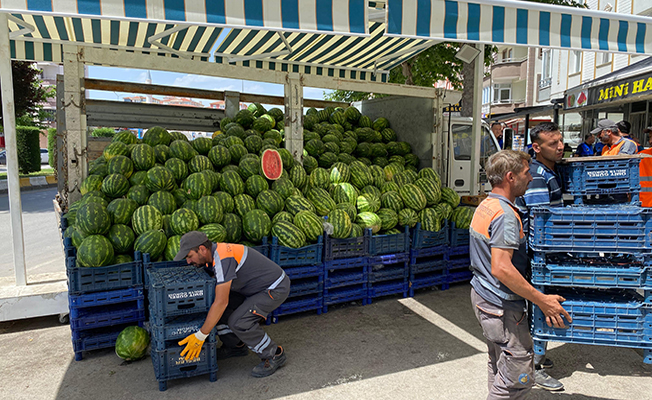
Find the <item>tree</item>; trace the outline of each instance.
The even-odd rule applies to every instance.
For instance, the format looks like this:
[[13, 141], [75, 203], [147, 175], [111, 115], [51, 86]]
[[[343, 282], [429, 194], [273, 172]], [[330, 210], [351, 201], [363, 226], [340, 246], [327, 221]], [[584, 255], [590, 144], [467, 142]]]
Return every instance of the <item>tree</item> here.
[[[41, 108], [40, 104], [54, 95], [54, 89], [48, 89], [41, 86], [40, 74], [42, 71], [36, 68], [34, 62], [16, 61], [12, 61], [12, 69], [15, 111], [17, 119], [27, 116], [28, 119], [36, 116]], [[0, 120], [2, 117], [2, 109], [0, 109]], [[0, 102], [2, 100], [0, 92]]]

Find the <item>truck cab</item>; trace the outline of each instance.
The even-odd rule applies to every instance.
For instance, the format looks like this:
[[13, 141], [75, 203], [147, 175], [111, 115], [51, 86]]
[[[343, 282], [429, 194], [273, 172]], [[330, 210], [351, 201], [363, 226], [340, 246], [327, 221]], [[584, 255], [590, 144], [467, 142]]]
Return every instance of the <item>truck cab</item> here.
[[[448, 138], [448, 163], [447, 167], [448, 177], [447, 181], [450, 187], [460, 194], [465, 195], [470, 194], [471, 182], [471, 156], [473, 148], [472, 136], [473, 128], [473, 120], [469, 117], [453, 117], [444, 117], [444, 132]], [[487, 124], [483, 122], [479, 161], [480, 167], [479, 173], [480, 193], [491, 190], [491, 188], [487, 180], [484, 168], [487, 160], [490, 156], [500, 150], [498, 141]]]

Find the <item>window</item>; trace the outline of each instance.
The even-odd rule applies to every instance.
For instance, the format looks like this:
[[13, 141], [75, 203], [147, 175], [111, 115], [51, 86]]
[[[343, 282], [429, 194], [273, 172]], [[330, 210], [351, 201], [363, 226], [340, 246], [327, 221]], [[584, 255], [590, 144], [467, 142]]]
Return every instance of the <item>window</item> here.
[[600, 65], [602, 64], [606, 64], [611, 62], [611, 53], [607, 52], [605, 52], [601, 54], [600, 61], [601, 59]]
[[581, 67], [582, 53], [581, 51], [570, 51], [569, 58], [569, 73], [572, 74], [578, 73], [581, 71]]
[[512, 60], [513, 54], [513, 50], [514, 49], [511, 48], [503, 50], [502, 55], [502, 61], [504, 62], [508, 62]]
[[552, 68], [552, 53], [551, 49], [545, 49], [542, 53], [542, 69], [541, 78], [539, 82], [539, 89], [550, 87], [552, 82], [551, 72]]
[[[471, 153], [473, 148], [472, 137], [472, 125], [452, 124], [452, 134], [455, 160], [471, 160]], [[487, 158], [498, 151], [498, 149], [492, 136], [486, 126], [482, 126], [482, 136], [480, 144], [480, 163], [483, 169]]]
[[494, 95], [493, 99], [494, 103], [509, 103], [511, 100], [511, 84], [494, 84]]

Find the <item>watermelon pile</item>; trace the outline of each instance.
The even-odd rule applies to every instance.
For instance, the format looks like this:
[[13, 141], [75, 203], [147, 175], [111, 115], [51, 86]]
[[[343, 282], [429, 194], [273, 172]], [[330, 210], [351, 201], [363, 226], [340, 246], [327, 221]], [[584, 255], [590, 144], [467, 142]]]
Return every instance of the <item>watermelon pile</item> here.
[[[79, 266], [96, 267], [131, 261], [134, 249], [149, 254], [154, 261], [171, 260], [178, 250], [181, 236], [191, 230], [204, 231], [211, 241], [222, 241], [257, 246], [265, 237], [276, 236], [282, 246], [297, 248], [316, 242], [323, 231], [324, 219], [332, 225], [334, 238], [360, 237], [367, 228], [375, 234], [397, 234], [403, 226], [413, 227], [420, 221], [424, 230], [439, 231], [445, 219], [454, 220], [459, 228], [468, 227], [473, 209], [458, 206], [460, 198], [453, 190], [441, 187], [440, 176], [431, 168], [418, 169], [418, 160], [408, 143], [399, 141], [385, 118], [372, 120], [354, 108], [308, 109], [304, 119], [304, 165], [295, 162], [289, 151], [284, 148], [283, 113], [279, 108], [267, 109], [255, 102], [248, 109], [240, 110], [233, 119], [224, 118], [212, 138], [199, 137], [190, 142], [183, 133], [170, 132], [160, 127], [151, 127], [140, 140], [130, 131], [118, 132], [98, 159], [89, 163], [88, 176], [80, 186], [82, 199], [70, 205], [66, 215], [69, 226], [65, 232], [76, 248]], [[263, 158], [277, 165], [279, 155], [283, 165], [279, 180], [268, 180], [261, 165], [261, 157], [266, 150], [276, 150], [278, 156]]]

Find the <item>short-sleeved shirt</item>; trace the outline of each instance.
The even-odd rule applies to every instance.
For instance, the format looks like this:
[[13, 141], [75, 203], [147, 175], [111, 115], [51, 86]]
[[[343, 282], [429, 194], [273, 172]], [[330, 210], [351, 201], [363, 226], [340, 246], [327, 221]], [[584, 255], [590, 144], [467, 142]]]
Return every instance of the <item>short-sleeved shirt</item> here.
[[469, 230], [470, 234], [470, 253], [471, 263], [474, 274], [471, 284], [478, 294], [489, 302], [501, 308], [524, 309], [525, 303], [524, 299], [514, 293], [491, 273], [491, 248], [509, 249], [513, 250], [512, 263], [517, 270], [525, 277], [528, 266], [526, 247], [526, 240], [519, 212], [512, 202], [503, 196], [492, 193], [476, 208]]
[[594, 145], [595, 155], [598, 156], [602, 155], [602, 150], [604, 146], [605, 145], [601, 142], [599, 141]]
[[267, 290], [271, 290], [278, 286], [286, 275], [282, 268], [268, 258], [264, 256], [254, 249], [240, 244], [220, 243], [213, 243], [213, 269], [217, 283], [218, 284], [231, 281], [231, 290], [240, 293], [245, 296], [250, 296]]
[[621, 137], [616, 143], [611, 146], [605, 145], [602, 150], [602, 155], [610, 155], [627, 154], [631, 155], [637, 153], [638, 146], [632, 140]]
[[585, 141], [578, 146], [578, 147], [576, 151], [576, 154], [581, 157], [593, 156], [594, 154], [594, 150], [593, 146], [588, 145]]

